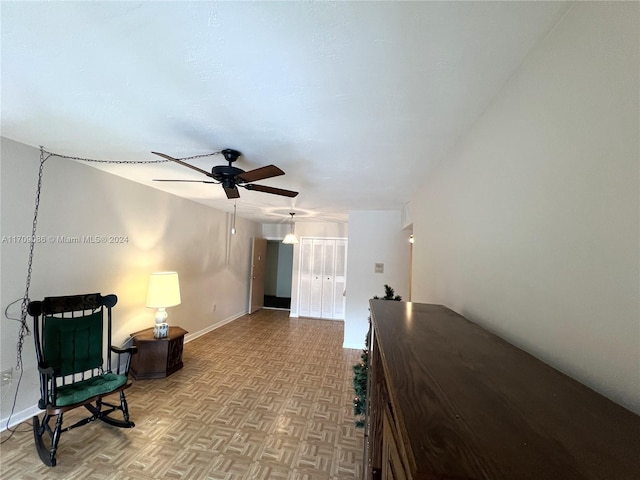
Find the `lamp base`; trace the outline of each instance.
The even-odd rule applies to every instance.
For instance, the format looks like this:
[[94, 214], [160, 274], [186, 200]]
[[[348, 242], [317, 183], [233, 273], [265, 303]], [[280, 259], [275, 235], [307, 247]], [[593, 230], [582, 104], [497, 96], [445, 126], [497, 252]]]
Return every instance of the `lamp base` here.
[[164, 338], [168, 337], [169, 329], [169, 324], [165, 322], [161, 323], [156, 323], [154, 327], [154, 338]]
[[159, 307], [156, 313], [155, 318], [154, 334], [154, 338], [167, 338], [169, 330], [169, 326], [166, 320], [169, 317], [164, 307]]

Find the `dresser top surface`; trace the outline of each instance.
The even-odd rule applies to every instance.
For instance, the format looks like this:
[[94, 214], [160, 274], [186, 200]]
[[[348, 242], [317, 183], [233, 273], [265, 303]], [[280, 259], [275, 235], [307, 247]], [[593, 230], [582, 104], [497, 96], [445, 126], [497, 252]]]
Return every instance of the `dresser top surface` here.
[[562, 478], [640, 478], [640, 417], [627, 410], [445, 307], [436, 305], [380, 300], [370, 300], [375, 343], [379, 348], [393, 412], [397, 426], [418, 478], [487, 478], [558, 478], [558, 472], [562, 472]]

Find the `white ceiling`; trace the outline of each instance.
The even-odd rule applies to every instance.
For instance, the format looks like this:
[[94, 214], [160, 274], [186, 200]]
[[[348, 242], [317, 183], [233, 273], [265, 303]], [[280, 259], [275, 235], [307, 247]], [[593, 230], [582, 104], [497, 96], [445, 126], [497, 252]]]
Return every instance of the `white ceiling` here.
[[[1, 135], [60, 154], [100, 159], [155, 160], [152, 149], [180, 158], [234, 147], [244, 153], [235, 166], [247, 170], [274, 163], [287, 175], [255, 183], [300, 191], [295, 199], [241, 190], [237, 214], [265, 223], [285, 222], [292, 208], [298, 219], [346, 221], [348, 210], [401, 208], [443, 155], [467, 131], [516, 70], [532, 47], [555, 26], [569, 6], [562, 2], [1, 2]], [[101, 165], [97, 168], [230, 212], [232, 205], [220, 186], [195, 183], [153, 183], [154, 178], [204, 179], [196, 172], [171, 162], [154, 165]], [[205, 171], [224, 161], [220, 155], [192, 161]]]

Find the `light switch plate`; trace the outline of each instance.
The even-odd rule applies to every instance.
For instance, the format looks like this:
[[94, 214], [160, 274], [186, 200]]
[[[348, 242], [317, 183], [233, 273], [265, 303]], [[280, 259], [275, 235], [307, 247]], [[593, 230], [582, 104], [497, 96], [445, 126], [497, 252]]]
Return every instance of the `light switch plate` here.
[[384, 273], [384, 264], [382, 263], [375, 263], [375, 273]]

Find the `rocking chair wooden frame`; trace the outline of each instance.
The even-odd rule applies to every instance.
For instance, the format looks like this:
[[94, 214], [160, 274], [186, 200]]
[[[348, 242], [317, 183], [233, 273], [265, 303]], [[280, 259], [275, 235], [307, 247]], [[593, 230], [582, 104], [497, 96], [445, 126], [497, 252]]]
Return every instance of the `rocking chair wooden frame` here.
[[[104, 296], [96, 293], [90, 294], [55, 297], [47, 297], [42, 301], [31, 301], [27, 310], [34, 319], [34, 336], [40, 381], [40, 398], [37, 406], [46, 411], [41, 421], [38, 415], [33, 416], [33, 432], [37, 453], [44, 464], [53, 467], [57, 464], [56, 454], [61, 434], [95, 420], [101, 420], [111, 425], [122, 428], [131, 428], [136, 425], [130, 420], [124, 391], [132, 385], [128, 380], [131, 356], [137, 352], [137, 347], [122, 348], [111, 346], [112, 308], [117, 302], [117, 296], [112, 294]], [[79, 407], [84, 407], [92, 414], [70, 426], [62, 428], [64, 413]], [[120, 404], [113, 404], [103, 401], [103, 397], [119, 392]], [[123, 414], [123, 421], [109, 415], [118, 410]], [[106, 310], [106, 322], [107, 342], [104, 342], [104, 314]], [[116, 369], [112, 370], [112, 354], [116, 355]], [[54, 429], [49, 424], [53, 417], [57, 417]], [[45, 442], [45, 434], [50, 438]]]

